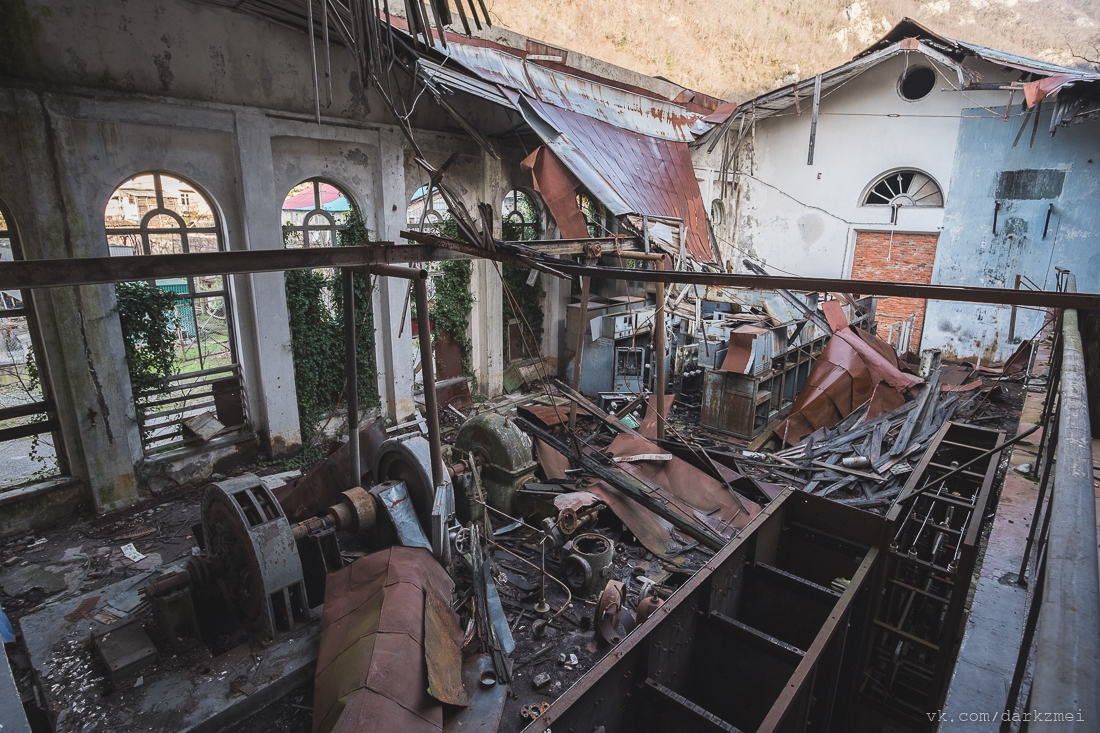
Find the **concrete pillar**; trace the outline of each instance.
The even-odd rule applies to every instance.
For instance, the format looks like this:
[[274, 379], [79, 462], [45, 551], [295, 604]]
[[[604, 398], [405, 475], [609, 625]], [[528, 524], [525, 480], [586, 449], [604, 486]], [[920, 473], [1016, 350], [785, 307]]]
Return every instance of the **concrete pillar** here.
[[[294, 369], [283, 273], [258, 273], [233, 277], [234, 299], [239, 351], [251, 425], [274, 457], [296, 450], [301, 443], [294, 377]], [[279, 213], [280, 199], [274, 188], [272, 153], [267, 118], [261, 113], [240, 111], [235, 114], [237, 149], [239, 157], [243, 231], [240, 241], [226, 242], [229, 249], [268, 250], [283, 248]]]
[[[378, 389], [384, 413], [393, 420], [403, 421], [414, 413], [413, 386], [414, 355], [412, 337], [411, 297], [406, 299], [408, 280], [379, 277], [373, 300]], [[381, 130], [379, 134], [379, 181], [377, 221], [379, 225], [379, 238], [388, 241], [400, 241], [400, 230], [405, 229], [407, 204], [405, 195], [404, 136], [395, 128]]]
[[[498, 396], [503, 390], [503, 288], [495, 263], [486, 259], [477, 259], [472, 262], [471, 288], [474, 298], [470, 319], [469, 335], [472, 345], [471, 362], [480, 393], [486, 397]], [[500, 208], [504, 193], [502, 179], [501, 162], [482, 151], [483, 173], [480, 200], [488, 203], [494, 210], [494, 236], [501, 237]]]
[[571, 296], [571, 281], [544, 274], [540, 274], [545, 294], [544, 305], [543, 337], [541, 349], [548, 364], [549, 371], [564, 376], [565, 361], [563, 356], [566, 348], [566, 315]]
[[[71, 473], [87, 481], [96, 511], [101, 513], [129, 506], [139, 500], [135, 468], [143, 456], [132, 399], [113, 287], [108, 285], [40, 290], [33, 297], [43, 329], [45, 353], [37, 356], [47, 362]], [[25, 228], [21, 239], [27, 259], [108, 256], [101, 207], [88, 206], [81, 188], [81, 177], [69, 170], [74, 148], [68, 118], [48, 111], [49, 97], [26, 91], [15, 91], [26, 185], [34, 202], [34, 226]], [[86, 212], [99, 210], [99, 221], [86, 219]]]

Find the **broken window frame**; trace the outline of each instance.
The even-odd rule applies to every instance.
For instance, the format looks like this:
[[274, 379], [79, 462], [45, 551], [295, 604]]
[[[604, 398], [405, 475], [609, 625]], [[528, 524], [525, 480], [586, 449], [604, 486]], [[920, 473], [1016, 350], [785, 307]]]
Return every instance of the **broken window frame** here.
[[[871, 207], [943, 208], [944, 200], [942, 188], [932, 176], [918, 169], [908, 168], [897, 168], [877, 177], [865, 190], [860, 199], [860, 205]], [[930, 186], [932, 190], [924, 190]], [[911, 202], [905, 204], [903, 200]]]
[[[199, 289], [193, 276], [185, 277], [186, 291], [172, 294], [175, 302], [177, 337], [185, 355], [190, 351], [180, 330], [186, 328], [185, 321], [193, 326], [194, 334], [190, 336], [196, 351], [199, 368], [175, 373], [167, 378], [163, 387], [142, 394], [134, 393], [134, 399], [142, 408], [157, 410], [145, 413], [140, 428], [143, 451], [147, 458], [155, 458], [156, 454], [190, 445], [194, 439], [188, 437], [183, 425], [185, 419], [218, 408], [217, 394], [228, 386], [225, 380], [236, 379], [241, 397], [242, 419], [240, 425], [227, 425], [222, 434], [247, 431], [250, 427], [243, 397], [244, 387], [239, 360], [230, 278], [219, 274], [220, 286], [212, 290]], [[140, 256], [154, 254], [151, 237], [159, 235], [178, 236], [180, 253], [191, 253], [190, 235], [214, 235], [217, 251], [227, 250], [219, 213], [210, 196], [197, 185], [177, 174], [164, 171], [147, 171], [129, 176], [112, 193], [111, 200], [115, 199], [128, 182], [146, 176], [153, 177], [155, 206], [143, 215], [138, 226], [114, 226], [104, 218], [108, 243], [115, 237], [140, 237]], [[226, 327], [226, 345], [229, 355], [227, 364], [207, 367], [207, 361], [213, 357], [204, 347], [200, 334], [201, 325], [200, 310], [196, 302], [221, 299]], [[168, 207], [165, 201], [163, 180], [166, 176], [191, 188], [187, 198], [191, 204], [191, 190], [209, 210], [212, 224], [208, 226], [189, 226], [180, 213]], [[152, 226], [153, 220], [165, 215], [176, 224], [170, 227]], [[209, 321], [218, 316], [201, 307], [201, 313]], [[164, 288], [165, 278], [145, 282]], [[179, 367], [193, 359], [184, 359], [176, 362]]]
[[[430, 197], [425, 190], [426, 201], [418, 220], [406, 224], [407, 228], [412, 231], [435, 233], [440, 233], [440, 227], [446, 218], [450, 217], [450, 212], [438, 189], [432, 188]], [[406, 207], [410, 209], [417, 198], [416, 193]], [[436, 208], [436, 202], [443, 204], [443, 209]]]
[[[517, 187], [505, 194], [501, 207], [502, 221], [511, 221], [518, 225], [523, 233], [522, 240], [534, 240], [539, 239], [543, 230], [543, 208], [535, 194], [523, 188]], [[522, 195], [529, 203], [529, 212], [533, 217], [529, 220], [517, 203]], [[511, 210], [507, 209], [509, 202], [511, 196]]]
[[594, 238], [606, 237], [614, 233], [610, 225], [610, 219], [607, 209], [598, 199], [582, 187], [576, 194], [577, 205], [580, 210], [588, 228], [589, 235]]
[[[0, 422], [19, 421], [17, 425], [0, 428], [0, 443], [49, 434], [54, 452], [53, 468], [47, 463], [30, 475], [17, 478], [6, 484], [0, 484], [0, 494], [35, 483], [66, 477], [70, 473], [52, 389], [44, 347], [36, 316], [33, 300], [29, 291], [20, 290], [21, 305], [8, 306], [10, 297], [7, 292], [0, 294], [0, 320], [25, 319], [29, 340], [30, 355], [38, 372], [40, 399], [36, 399], [17, 372], [16, 379], [24, 389], [29, 402], [0, 408]], [[13, 260], [24, 260], [18, 230], [9, 208], [0, 199], [0, 240], [8, 240]], [[19, 365], [13, 362], [12, 366], [18, 370]]]

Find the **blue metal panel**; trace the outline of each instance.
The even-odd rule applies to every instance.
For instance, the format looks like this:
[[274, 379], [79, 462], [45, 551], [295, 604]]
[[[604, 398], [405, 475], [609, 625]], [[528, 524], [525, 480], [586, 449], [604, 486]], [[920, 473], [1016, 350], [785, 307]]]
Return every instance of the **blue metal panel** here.
[[[1011, 146], [1021, 124], [1018, 107], [1008, 123], [979, 109], [966, 110], [961, 121], [956, 156], [932, 280], [936, 284], [1013, 287], [1016, 274], [1024, 275], [1044, 289], [1054, 289], [1057, 266], [1075, 272], [1081, 291], [1100, 292], [1100, 205], [1100, 121], [1091, 121], [1059, 129], [1055, 138], [1049, 136], [1049, 110], [1039, 121], [1034, 147], [1029, 147], [1030, 123], [1016, 148]], [[1043, 323], [1043, 312], [1019, 309], [1014, 340], [1009, 338], [1010, 307], [932, 301], [928, 302], [921, 348], [942, 348], [946, 355], [985, 361], [1003, 361], [1022, 339], [1032, 337]], [[1002, 174], [1007, 171], [1053, 171], [1031, 192], [1002, 184]], [[1060, 188], [1047, 184], [1065, 174]], [[996, 198], [1007, 193], [1014, 198]]]

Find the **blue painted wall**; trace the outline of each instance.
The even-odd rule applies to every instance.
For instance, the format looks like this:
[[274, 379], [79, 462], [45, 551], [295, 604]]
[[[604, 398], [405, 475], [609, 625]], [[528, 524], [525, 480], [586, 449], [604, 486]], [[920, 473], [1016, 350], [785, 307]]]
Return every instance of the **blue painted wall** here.
[[[933, 283], [1013, 288], [1015, 274], [1023, 274], [1045, 290], [1055, 288], [1056, 266], [1074, 271], [1079, 291], [1100, 292], [1100, 121], [1090, 121], [1059, 129], [1053, 139], [1049, 133], [1050, 109], [1042, 113], [1033, 148], [1029, 146], [1031, 122], [1015, 148], [1011, 147], [1022, 120], [1016, 115], [1006, 122], [980, 110], [966, 110], [960, 128], [949, 193], [933, 274]], [[1043, 324], [1044, 313], [1019, 309], [1014, 338], [1009, 338], [1011, 308], [929, 300], [921, 348], [941, 348], [947, 356], [986, 362], [1004, 360], [1023, 338], [1031, 338]], [[1053, 204], [1045, 239], [1043, 235], [1049, 205]], [[1000, 201], [995, 234], [993, 230], [995, 204]], [[1031, 174], [1005, 171], [1042, 171]]]

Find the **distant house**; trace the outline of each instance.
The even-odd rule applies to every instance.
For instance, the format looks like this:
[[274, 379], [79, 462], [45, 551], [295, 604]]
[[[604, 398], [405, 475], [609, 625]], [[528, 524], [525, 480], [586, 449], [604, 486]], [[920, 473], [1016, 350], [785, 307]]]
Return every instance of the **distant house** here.
[[[845, 65], [776, 90], [739, 105], [733, 117], [695, 144], [695, 168], [729, 171], [712, 184], [711, 218], [726, 262], [741, 270], [743, 257], [757, 258], [776, 274], [977, 286], [1055, 288], [1057, 266], [1074, 270], [1080, 290], [1100, 291], [1100, 258], [1093, 243], [1100, 227], [1096, 204], [1100, 183], [1099, 74], [1058, 66], [947, 38], [906, 19]], [[894, 298], [879, 301], [880, 332], [901, 350], [940, 347], [948, 356], [985, 361], [1003, 359], [1041, 327], [1043, 313], [1007, 307]]]

